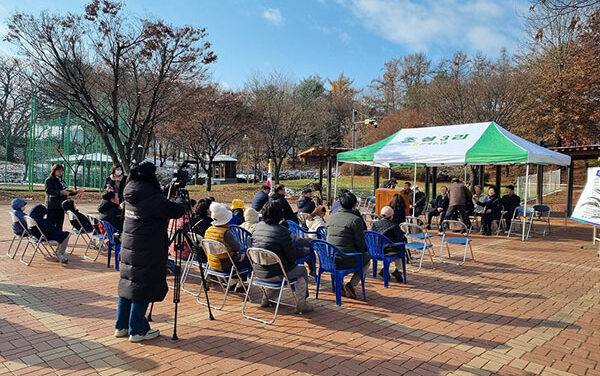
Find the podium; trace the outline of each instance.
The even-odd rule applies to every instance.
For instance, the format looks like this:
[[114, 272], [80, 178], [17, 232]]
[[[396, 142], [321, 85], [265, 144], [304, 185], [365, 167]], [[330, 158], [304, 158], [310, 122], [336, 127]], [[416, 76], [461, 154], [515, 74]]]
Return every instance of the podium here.
[[379, 188], [375, 191], [375, 200], [376, 198], [375, 207], [375, 214], [379, 215], [381, 213], [381, 209], [385, 206], [390, 202], [394, 195], [399, 193], [403, 190], [399, 189]]

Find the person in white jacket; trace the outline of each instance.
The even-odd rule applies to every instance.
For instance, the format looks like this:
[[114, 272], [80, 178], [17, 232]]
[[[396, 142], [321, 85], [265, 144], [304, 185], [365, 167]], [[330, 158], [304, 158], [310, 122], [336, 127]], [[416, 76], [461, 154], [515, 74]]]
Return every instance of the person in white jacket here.
[[[319, 205], [315, 209], [306, 220], [306, 224], [308, 228], [308, 231], [312, 232], [316, 232], [319, 227], [325, 227], [326, 223], [324, 219], [327, 211], [325, 206]], [[310, 236], [314, 238], [318, 238], [315, 234]]]

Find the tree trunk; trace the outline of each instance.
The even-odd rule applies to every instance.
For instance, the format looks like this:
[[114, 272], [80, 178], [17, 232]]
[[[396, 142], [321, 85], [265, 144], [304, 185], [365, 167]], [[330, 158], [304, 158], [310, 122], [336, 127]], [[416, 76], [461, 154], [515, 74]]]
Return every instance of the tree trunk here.
[[206, 185], [207, 183], [207, 192], [210, 192], [212, 188], [212, 159], [210, 159], [208, 167], [205, 171], [207, 174]]
[[280, 179], [279, 176], [281, 168], [284, 158], [282, 157], [278, 158], [275, 158], [273, 159], [274, 165], [273, 177], [275, 184], [279, 184], [280, 183]]

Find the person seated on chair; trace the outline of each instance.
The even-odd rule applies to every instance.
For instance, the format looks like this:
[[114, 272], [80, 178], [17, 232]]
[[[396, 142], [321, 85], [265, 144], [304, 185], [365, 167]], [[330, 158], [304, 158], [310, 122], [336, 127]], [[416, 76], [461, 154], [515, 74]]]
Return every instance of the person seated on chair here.
[[230, 209], [231, 209], [233, 215], [232, 222], [237, 222], [235, 223], [230, 223], [230, 225], [239, 225], [245, 222], [244, 214], [245, 204], [243, 200], [239, 199], [234, 199], [232, 202]]
[[298, 224], [299, 222], [297, 216], [292, 209], [285, 197], [285, 185], [278, 185], [275, 189], [273, 194], [269, 198], [270, 201], [275, 201], [279, 202], [284, 212], [284, 218], [286, 221], [289, 220]]
[[244, 214], [245, 222], [243, 222], [240, 226], [245, 229], [252, 233], [254, 232], [256, 226], [259, 222], [259, 214], [256, 210], [251, 207], [245, 210]]
[[513, 185], [506, 186], [506, 195], [502, 196], [501, 200], [501, 204], [505, 210], [504, 218], [506, 222], [506, 230], [510, 229], [511, 223], [515, 209], [520, 206], [520, 201], [521, 201], [519, 196], [515, 194]]
[[[374, 222], [371, 229], [373, 231], [381, 234], [385, 236], [394, 243], [406, 243], [407, 241], [405, 235], [398, 225], [393, 222], [394, 211], [389, 205], [382, 208], [379, 220]], [[395, 270], [392, 274], [398, 282], [403, 282], [403, 275], [401, 271], [402, 267], [402, 260], [398, 259], [394, 260], [395, 266]], [[388, 256], [400, 253], [401, 251], [401, 246], [391, 244], [387, 243], [384, 248], [384, 255]], [[378, 274], [383, 277], [383, 268]]]
[[[414, 215], [415, 217], [419, 217], [424, 212], [426, 204], [426, 198], [425, 193], [423, 193], [420, 189], [418, 185], [414, 185], [414, 193], [415, 195], [414, 200], [415, 202], [411, 205], [410, 210], [411, 208], [411, 215]], [[414, 209], [414, 214], [412, 212], [413, 207]]]
[[66, 211], [70, 211], [76, 216], [79, 221], [75, 219], [70, 220], [72, 227], [77, 230], [81, 230], [82, 225], [85, 232], [90, 232], [94, 230], [94, 228], [89, 219], [86, 215], [82, 213], [77, 209], [74, 200], [65, 200], [62, 204], [62, 208]]
[[27, 224], [25, 218], [25, 207], [27, 203], [24, 199], [18, 198], [14, 198], [11, 203], [12, 212], [18, 219], [20, 223], [14, 222], [12, 224], [13, 233], [18, 236], [22, 236], [25, 230], [23, 229], [27, 229]]
[[257, 192], [253, 198], [251, 205], [252, 208], [258, 212], [261, 210], [264, 205], [269, 199], [269, 195], [271, 191], [271, 187], [268, 185], [262, 185], [261, 189]]
[[[252, 237], [252, 243], [253, 247], [266, 249], [275, 253], [280, 259], [283, 267], [289, 279], [296, 279], [295, 294], [298, 304], [296, 308], [296, 313], [304, 313], [311, 312], [315, 309], [311, 304], [306, 301], [308, 294], [308, 274], [306, 268], [301, 265], [297, 265], [296, 261], [299, 250], [295, 249], [290, 231], [280, 223], [283, 219], [283, 209], [278, 201], [269, 201], [263, 207], [261, 211], [263, 220], [257, 224]], [[279, 282], [283, 276], [281, 268], [277, 263], [273, 265], [256, 265], [253, 271], [257, 278], [271, 282]], [[261, 302], [261, 307], [268, 307], [270, 304], [269, 299], [275, 297], [271, 294], [271, 290], [267, 290], [269, 296], [263, 295]]]
[[123, 226], [123, 212], [119, 204], [119, 199], [117, 193], [113, 191], [105, 191], [102, 196], [102, 200], [98, 207], [99, 216], [100, 220], [105, 221], [109, 223], [115, 227], [120, 232], [122, 232]]
[[209, 198], [203, 198], [197, 201], [196, 209], [190, 222], [191, 229], [196, 233], [204, 237], [206, 231], [211, 225], [213, 220], [210, 216], [210, 212], [209, 208], [212, 202], [214, 202], [213, 198], [207, 197]]
[[489, 187], [487, 198], [482, 215], [482, 234], [488, 236], [492, 234], [491, 225], [493, 221], [499, 221], [501, 217], [502, 206], [500, 197], [496, 193], [495, 187]]
[[406, 205], [404, 198], [399, 194], [395, 194], [387, 205], [391, 207], [394, 213], [393, 216], [393, 222], [397, 225], [406, 221], [406, 209], [405, 205]]
[[299, 213], [305, 213], [310, 214], [315, 210], [316, 206], [314, 202], [312, 197], [313, 193], [310, 188], [305, 188], [302, 192], [302, 196], [297, 201], [297, 209]]
[[447, 186], [442, 186], [440, 189], [441, 194], [437, 196], [436, 200], [433, 204], [433, 208], [427, 212], [427, 224], [426, 229], [431, 230], [431, 225], [432, 219], [435, 215], [440, 217], [439, 222], [441, 227], [441, 224], [445, 218], [445, 215], [449, 205], [448, 190]]
[[[363, 270], [365, 274], [369, 267], [371, 257], [366, 247], [364, 232], [364, 221], [355, 214], [357, 199], [355, 195], [350, 192], [345, 192], [340, 198], [341, 209], [329, 218], [326, 225], [326, 229], [327, 241], [335, 246], [341, 251], [345, 253], [362, 253], [363, 257]], [[342, 291], [344, 296], [356, 299], [355, 287], [361, 280], [361, 276], [359, 272], [355, 272], [350, 281], [344, 285]], [[336, 268], [341, 269], [345, 269], [352, 268], [357, 266], [357, 260], [355, 256], [346, 257], [337, 255], [336, 258]]]
[[[39, 228], [48, 241], [55, 241], [59, 243], [59, 245], [56, 250], [56, 256], [62, 264], [69, 262], [65, 252], [68, 244], [70, 233], [59, 229], [51, 222], [46, 217], [48, 212], [45, 206], [41, 204], [37, 204], [31, 208], [29, 216], [36, 221]], [[31, 235], [39, 239], [41, 235], [37, 228], [28, 228]]]
[[[211, 226], [205, 231], [204, 239], [214, 240], [224, 244], [235, 265], [238, 270], [250, 267], [248, 261], [244, 253], [241, 253], [241, 246], [234, 234], [231, 231], [228, 224], [233, 216], [232, 212], [226, 207], [220, 203], [212, 202], [209, 209], [213, 220]], [[229, 257], [225, 254], [214, 255], [207, 252], [208, 264], [211, 269], [221, 272], [227, 272], [231, 270], [231, 263]], [[242, 281], [238, 281], [238, 285], [236, 291], [244, 291], [241, 285]], [[241, 279], [245, 280], [247, 274], [243, 274]]]
[[[324, 218], [327, 212], [326, 207], [321, 205], [317, 206], [307, 219], [306, 222], [308, 229], [308, 231], [312, 232], [316, 232], [318, 228], [327, 226]], [[314, 235], [310, 236], [314, 238], [318, 238]]]
[[483, 213], [485, 208], [488, 197], [488, 195], [484, 193], [483, 188], [479, 185], [475, 185], [474, 188], [475, 192], [472, 199], [474, 206], [474, 214], [477, 216], [482, 216]]

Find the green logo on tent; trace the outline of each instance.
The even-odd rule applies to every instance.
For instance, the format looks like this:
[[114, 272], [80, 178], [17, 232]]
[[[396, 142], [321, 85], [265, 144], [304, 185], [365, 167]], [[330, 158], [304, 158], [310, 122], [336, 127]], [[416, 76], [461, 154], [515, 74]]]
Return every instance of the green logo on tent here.
[[469, 134], [457, 134], [455, 135], [433, 136], [424, 137], [420, 138], [416, 137], [405, 137], [405, 139], [401, 142], [407, 144], [413, 144], [414, 146], [426, 144], [427, 145], [445, 144], [451, 141], [455, 141], [464, 140], [468, 138]]

